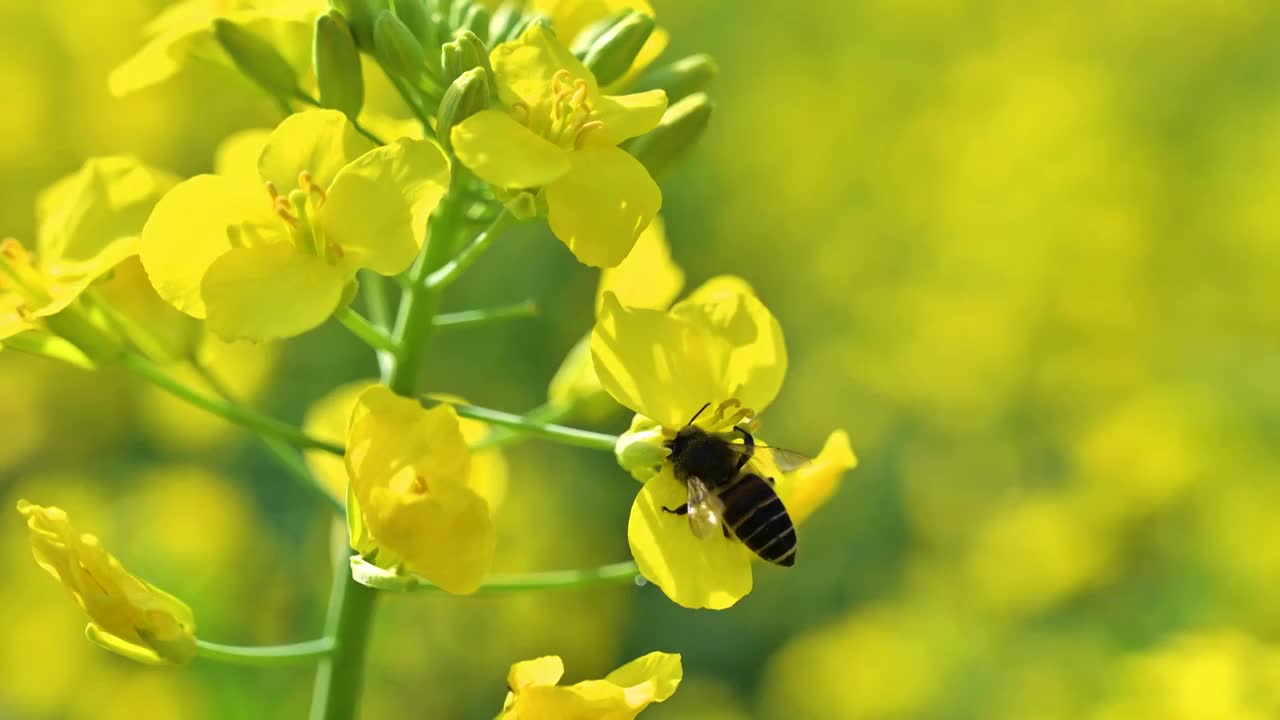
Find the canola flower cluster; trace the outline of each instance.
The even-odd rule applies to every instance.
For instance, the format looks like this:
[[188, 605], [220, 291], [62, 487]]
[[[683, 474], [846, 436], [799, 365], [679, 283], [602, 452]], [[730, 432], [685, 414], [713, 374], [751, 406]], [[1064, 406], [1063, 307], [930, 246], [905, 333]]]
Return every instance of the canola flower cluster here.
[[[680, 299], [685, 274], [673, 262], [661, 222], [659, 178], [691, 150], [707, 126], [711, 103], [703, 91], [716, 69], [703, 55], [658, 64], [668, 38], [644, 0], [542, 0], [493, 8], [466, 0], [347, 0], [330, 7], [307, 0], [186, 0], [155, 19], [143, 48], [109, 76], [118, 95], [166, 81], [186, 62], [220, 63], [236, 68], [275, 100], [286, 116], [275, 128], [243, 131], [226, 139], [210, 173], [183, 179], [127, 156], [94, 158], [40, 195], [34, 252], [11, 238], [0, 245], [0, 346], [92, 369], [118, 364], [184, 400], [251, 430], [288, 471], [345, 516], [351, 557], [342, 557], [324, 637], [288, 646], [236, 648], [199, 639], [195, 615], [183, 602], [126, 571], [93, 535], [79, 533], [61, 509], [20, 502], [38, 564], [63, 584], [89, 618], [88, 638], [126, 657], [151, 664], [183, 664], [198, 656], [230, 662], [317, 661], [317, 717], [351, 717], [358, 702], [360, 666], [375, 592], [431, 587], [462, 596], [493, 587], [574, 586], [591, 578], [646, 579], [685, 608], [727, 609], [752, 590], [753, 555], [729, 534], [697, 537], [683, 518], [662, 509], [683, 504], [686, 490], [668, 462], [666, 441], [693, 418], [707, 432], [722, 433], [760, 416], [781, 390], [788, 363], [782, 328], [748, 283], [734, 276], [716, 276]], [[521, 415], [471, 406], [457, 397], [422, 394], [419, 375], [432, 330], [440, 325], [499, 321], [515, 313], [499, 308], [450, 319], [437, 313], [441, 297], [510, 226], [542, 221], [580, 263], [603, 269], [594, 303], [596, 322], [557, 372], [542, 411]], [[500, 446], [525, 435], [615, 453], [621, 469], [641, 481], [626, 530], [634, 562], [587, 571], [499, 580], [491, 576], [496, 534], [494, 515], [511, 475]], [[279, 342], [333, 320], [376, 353], [382, 377], [332, 390], [316, 402], [302, 428], [255, 412], [212, 383], [212, 396], [179, 379], [187, 366], [212, 381], [201, 348], [222, 341]], [[552, 656], [513, 664], [500, 718], [627, 718], [674, 693], [682, 675], [679, 655], [654, 651], [599, 679], [561, 687], [562, 661]], [[841, 475], [856, 463], [845, 432], [836, 430], [813, 461], [791, 473], [765, 463], [793, 519], [800, 524], [835, 491]], [[611, 406], [636, 413], [621, 437], [554, 424], [570, 412]], [[398, 114], [366, 105], [365, 74], [377, 70], [399, 95]], [[392, 311], [386, 297], [395, 288], [401, 299]]]

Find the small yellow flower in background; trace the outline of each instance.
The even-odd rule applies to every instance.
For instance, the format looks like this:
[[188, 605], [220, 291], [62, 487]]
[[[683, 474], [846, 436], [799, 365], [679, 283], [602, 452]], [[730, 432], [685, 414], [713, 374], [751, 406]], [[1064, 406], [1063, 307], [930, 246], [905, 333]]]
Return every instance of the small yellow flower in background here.
[[[378, 384], [372, 380], [362, 380], [340, 386], [331, 391], [309, 408], [304, 418], [303, 429], [312, 437], [339, 444], [345, 443], [353, 411], [366, 390]], [[508, 473], [507, 463], [501, 451], [495, 448], [471, 453], [469, 485], [488, 502], [491, 510], [497, 510], [505, 496]], [[305, 450], [304, 458], [315, 475], [334, 496], [345, 501], [347, 497], [348, 474], [344, 459], [322, 450]], [[492, 429], [487, 423], [460, 417], [458, 423], [464, 440], [470, 445], [480, 442]], [[447, 402], [464, 402], [460, 399], [437, 397], [433, 398]]]
[[479, 111], [453, 128], [450, 141], [459, 160], [488, 183], [508, 191], [540, 191], [546, 203], [550, 228], [581, 262], [596, 267], [618, 266], [661, 207], [661, 191], [642, 165], [616, 145], [656, 127], [668, 103], [662, 90], [615, 97], [602, 94], [594, 77], [543, 25], [532, 25], [519, 39], [497, 46], [490, 55], [503, 108]]
[[[684, 272], [673, 261], [661, 218], [656, 216], [653, 221], [641, 234], [630, 254], [616, 267], [604, 269], [601, 273], [596, 295], [595, 307], [598, 312], [606, 292], [613, 292], [624, 306], [665, 309], [684, 286]], [[618, 406], [605, 391], [596, 375], [590, 352], [590, 333], [587, 333], [570, 351], [553, 378], [548, 389], [548, 399], [553, 406], [573, 409], [576, 416], [588, 419], [600, 420], [611, 414]]]
[[196, 654], [194, 618], [190, 608], [176, 598], [130, 574], [103, 547], [95, 536], [76, 532], [65, 512], [55, 507], [42, 507], [20, 499], [16, 508], [27, 520], [33, 553], [38, 564], [63, 584], [91, 620], [85, 632], [89, 639], [109, 650], [139, 662], [150, 664], [185, 664]]
[[[619, 459], [635, 476], [647, 478], [633, 505], [628, 528], [629, 544], [642, 574], [684, 607], [724, 609], [746, 595], [752, 587], [752, 553], [741, 543], [717, 533], [700, 539], [691, 532], [687, 518], [662, 511], [663, 507], [679, 507], [686, 502], [688, 492], [665, 461], [656, 474], [641, 467], [666, 454], [662, 444], [708, 403], [715, 409], [730, 401], [741, 411], [702, 413], [697, 424], [709, 432], [724, 432], [762, 412], [776, 397], [785, 376], [787, 360], [782, 331], [776, 319], [741, 278], [723, 276], [710, 280], [668, 311], [624, 307], [613, 293], [606, 293], [591, 340], [592, 359], [601, 383], [613, 398], [639, 415], [619, 443]], [[831, 493], [840, 473], [854, 464], [842, 431], [833, 434], [819, 459], [787, 477], [770, 469], [784, 501], [793, 496], [805, 516]]]
[[653, 651], [613, 671], [602, 680], [587, 680], [568, 686], [557, 685], [564, 672], [563, 661], [557, 656], [547, 656], [513, 664], [508, 675], [509, 692], [498, 720], [630, 720], [652, 703], [665, 701], [674, 694], [682, 679], [683, 673], [680, 655]]
[[270, 134], [260, 155], [256, 182], [235, 171], [228, 175], [200, 175], [185, 181], [163, 196], [142, 233], [141, 259], [158, 293], [184, 313], [207, 320], [210, 330], [227, 339], [263, 340], [294, 336], [318, 326], [339, 308], [359, 267], [392, 276], [408, 268], [422, 242], [427, 219], [447, 188], [449, 171], [444, 154], [433, 143], [404, 139], [380, 148], [358, 134], [342, 112], [315, 110], [289, 116]]
[[159, 197], [177, 181], [173, 176], [145, 165], [132, 156], [113, 156], [88, 159], [77, 172], [61, 179], [40, 193], [36, 201], [37, 237], [34, 256], [13, 238], [0, 241], [0, 342], [26, 331], [46, 331], [48, 322], [75, 302], [89, 287], [137, 254], [140, 230]]
[[425, 410], [417, 401], [396, 395], [383, 385], [368, 387], [358, 398], [347, 433], [348, 515], [352, 547], [380, 567], [402, 566], [454, 594], [474, 592], [492, 564], [496, 539], [489, 503], [472, 480], [471, 458], [454, 409], [446, 404]]
[[316, 16], [328, 8], [322, 0], [187, 0], [168, 8], [145, 26], [148, 39], [140, 50], [110, 73], [108, 83], [111, 93], [117, 97], [161, 83], [174, 76], [190, 60], [201, 60], [229, 65], [230, 61], [215, 40], [211, 24], [216, 18], [225, 18], [272, 43], [294, 67], [305, 68], [309, 64], [312, 26]]

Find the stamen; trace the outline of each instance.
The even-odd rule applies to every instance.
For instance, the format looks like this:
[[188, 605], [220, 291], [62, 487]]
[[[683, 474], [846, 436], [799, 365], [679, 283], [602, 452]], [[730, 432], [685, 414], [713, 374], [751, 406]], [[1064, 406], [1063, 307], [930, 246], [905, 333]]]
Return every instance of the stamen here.
[[298, 184], [301, 189], [308, 194], [316, 196], [315, 206], [317, 209], [322, 206], [327, 199], [327, 195], [323, 188], [314, 182], [312, 175], [309, 171], [304, 170], [299, 173]]
[[568, 70], [562, 69], [553, 74], [552, 83], [553, 94], [558, 95], [560, 94], [562, 85], [572, 82], [573, 78], [571, 73]]
[[604, 124], [600, 121], [590, 121], [583, 124], [579, 129], [575, 137], [574, 143], [575, 149], [583, 149], [585, 137], [593, 131], [604, 128]]
[[273, 203], [274, 212], [282, 219], [294, 229], [300, 229], [300, 219], [293, 214], [290, 204], [286, 198], [277, 195]]
[[420, 474], [416, 474], [414, 480], [413, 485], [413, 489], [418, 492], [424, 494], [428, 493], [430, 490], [426, 477]]
[[265, 186], [271, 200], [275, 203], [280, 197], [280, 193], [272, 181], [265, 181]]

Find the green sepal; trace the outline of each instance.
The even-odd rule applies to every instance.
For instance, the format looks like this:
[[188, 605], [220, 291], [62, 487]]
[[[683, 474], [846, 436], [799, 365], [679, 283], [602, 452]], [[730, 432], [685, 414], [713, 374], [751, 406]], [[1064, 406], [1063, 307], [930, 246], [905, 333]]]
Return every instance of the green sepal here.
[[654, 179], [659, 177], [686, 157], [703, 135], [709, 122], [713, 105], [706, 93], [696, 93], [676, 102], [667, 109], [657, 127], [627, 144], [626, 150], [644, 165]]
[[320, 103], [325, 107], [338, 110], [353, 120], [360, 114], [364, 99], [364, 88], [360, 58], [350, 26], [339, 12], [332, 10], [319, 16], [316, 21], [313, 54]]
[[593, 74], [601, 85], [608, 85], [619, 79], [628, 71], [655, 28], [655, 22], [653, 18], [637, 12], [629, 12], [596, 38], [583, 58], [583, 63]]

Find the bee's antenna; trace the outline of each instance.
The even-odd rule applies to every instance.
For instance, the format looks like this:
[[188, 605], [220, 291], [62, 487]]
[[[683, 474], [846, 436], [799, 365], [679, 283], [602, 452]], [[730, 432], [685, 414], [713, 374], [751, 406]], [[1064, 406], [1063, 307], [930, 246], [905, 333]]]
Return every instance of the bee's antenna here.
[[695, 420], [712, 404], [709, 402], [705, 403], [690, 420], [687, 424], [692, 425]]

